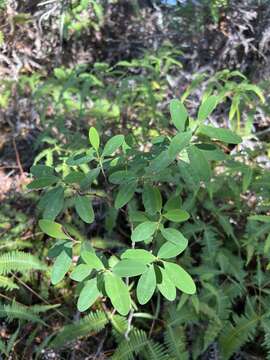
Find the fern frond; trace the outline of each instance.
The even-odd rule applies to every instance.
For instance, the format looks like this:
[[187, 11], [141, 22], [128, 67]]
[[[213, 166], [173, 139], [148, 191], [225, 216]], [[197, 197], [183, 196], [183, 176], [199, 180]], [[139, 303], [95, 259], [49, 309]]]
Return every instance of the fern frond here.
[[108, 319], [106, 315], [103, 311], [95, 311], [97, 312], [92, 312], [81, 320], [72, 324], [64, 326], [57, 334], [50, 344], [50, 348], [59, 348], [64, 346], [80, 337], [89, 336], [92, 331], [97, 332], [101, 331], [105, 327], [108, 322]]
[[[147, 346], [145, 359], [156, 360], [172, 360], [172, 358], [170, 358], [163, 345], [157, 343], [152, 340], [149, 340]], [[181, 359], [182, 360], [182, 356]]]
[[221, 322], [219, 321], [214, 320], [210, 320], [208, 324], [208, 326], [204, 334], [204, 345], [203, 352], [207, 350], [207, 349], [215, 340], [218, 336], [223, 327]]
[[11, 335], [7, 343], [6, 348], [7, 354], [10, 354], [14, 347], [20, 331], [20, 325], [15, 332]]
[[202, 257], [206, 260], [211, 260], [211, 262], [213, 262], [216, 256], [218, 249], [220, 245], [220, 241], [218, 239], [218, 235], [214, 228], [210, 226], [209, 226], [204, 229], [203, 243], [203, 251], [204, 257]]
[[219, 343], [222, 357], [222, 359], [227, 360], [240, 348], [250, 339], [254, 336], [259, 319], [259, 317], [255, 314], [249, 316], [243, 316], [245, 315], [234, 317], [234, 321], [235, 325], [230, 322], [229, 321], [220, 335], [219, 339]]
[[[110, 321], [113, 327], [112, 331], [115, 341], [119, 344], [123, 339], [123, 337], [126, 332], [128, 328], [128, 322], [127, 318], [124, 317], [119, 315], [113, 315], [112, 317], [111, 315]], [[132, 331], [133, 327], [132, 325], [130, 330]]]
[[5, 275], [12, 271], [18, 271], [23, 272], [29, 270], [44, 270], [48, 267], [44, 264], [36, 257], [30, 254], [20, 251], [13, 251], [1, 255], [0, 258], [0, 273], [1, 275]]
[[206, 303], [202, 302], [200, 304], [200, 312], [207, 316], [209, 319], [213, 319], [218, 323], [220, 323], [220, 320], [214, 308], [207, 305]]
[[52, 309], [56, 308], [60, 306], [60, 304], [55, 304], [51, 305], [32, 305], [31, 307], [31, 311], [36, 314], [42, 313]]
[[266, 360], [270, 360], [270, 332], [266, 331], [264, 335], [264, 340], [263, 345], [266, 350], [267, 353]]
[[44, 324], [42, 325], [46, 325], [44, 321], [43, 321], [35, 314], [31, 311], [31, 308], [17, 303], [16, 302], [12, 302], [12, 304], [0, 304], [0, 318], [6, 318], [11, 321], [15, 319], [33, 322], [38, 322]]
[[2, 354], [8, 356], [7, 350], [4, 342], [0, 339], [0, 352], [1, 356]]
[[140, 359], [143, 358], [149, 360], [168, 360], [170, 359], [163, 345], [155, 343], [154, 341], [148, 339], [146, 334], [143, 330], [134, 329], [130, 334], [129, 339], [123, 339], [111, 359], [114, 360], [133, 360], [136, 355], [140, 354]]
[[118, 315], [113, 315], [110, 319], [111, 323], [116, 331], [121, 334], [125, 334], [126, 331], [128, 326], [128, 322], [126, 318], [122, 316]]
[[0, 288], [3, 288], [7, 290], [19, 289], [19, 286], [14, 283], [10, 278], [3, 276], [0, 275]]
[[262, 345], [263, 345], [266, 351], [266, 360], [270, 360], [270, 320], [263, 318], [261, 322], [261, 327], [263, 328], [264, 332], [264, 340]]
[[170, 356], [176, 359], [180, 359], [187, 360], [189, 357], [188, 353], [186, 350], [186, 340], [184, 330], [185, 329], [181, 326], [173, 327], [171, 326], [167, 326], [164, 336], [165, 343], [168, 349]]
[[130, 334], [129, 340], [125, 339], [124, 339], [117, 348], [114, 354], [111, 359], [112, 360], [133, 360], [134, 358], [134, 354], [137, 354], [141, 352], [148, 344], [148, 340], [145, 332], [144, 331], [135, 329]]

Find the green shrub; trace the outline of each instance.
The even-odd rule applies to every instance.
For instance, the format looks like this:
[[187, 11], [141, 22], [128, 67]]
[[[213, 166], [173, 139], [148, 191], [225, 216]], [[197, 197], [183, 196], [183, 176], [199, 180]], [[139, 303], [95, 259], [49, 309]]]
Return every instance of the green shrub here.
[[[63, 177], [53, 168], [45, 165], [34, 165], [31, 170], [35, 178], [28, 186], [29, 189], [47, 189], [40, 199], [39, 206], [44, 216], [39, 222], [40, 229], [50, 237], [57, 240], [49, 254], [55, 260], [50, 281], [54, 284], [59, 283], [71, 269], [70, 278], [78, 282], [81, 290], [78, 300], [78, 309], [83, 312], [93, 305], [98, 298], [109, 296], [114, 308], [122, 315], [127, 315], [134, 305], [134, 283], [139, 276], [136, 286], [136, 299], [142, 305], [146, 304], [157, 290], [168, 300], [173, 301], [176, 297], [176, 288], [187, 294], [193, 294], [197, 291], [194, 281], [182, 266], [172, 261], [188, 247], [188, 239], [179, 231], [179, 226], [190, 218], [189, 203], [181, 204], [180, 189], [177, 183], [182, 176], [190, 176], [197, 192], [202, 187], [211, 187], [212, 170], [210, 165], [211, 161], [223, 160], [225, 157], [214, 139], [227, 144], [239, 144], [242, 138], [227, 129], [222, 129], [202, 124], [217, 106], [218, 97], [211, 95], [200, 105], [196, 121], [189, 120], [187, 111], [181, 101], [173, 100], [170, 105], [172, 121], [178, 132], [173, 138], [162, 136], [153, 139], [152, 146], [148, 143], [149, 150], [138, 150], [133, 139], [127, 139], [122, 135], [114, 135], [102, 148], [99, 132], [92, 126], [89, 131], [90, 147], [79, 152], [64, 160], [61, 166]], [[103, 183], [104, 187], [102, 196], [107, 203], [109, 214], [118, 212], [128, 222], [131, 232], [128, 249], [112, 255], [108, 258], [94, 249], [89, 241], [82, 242], [71, 235], [65, 226], [53, 220], [68, 206], [74, 206], [77, 216], [86, 224], [94, 223], [95, 217], [92, 201], [97, 195], [94, 190], [96, 181]], [[79, 257], [76, 266], [72, 266], [73, 252], [79, 246]], [[89, 171], [80, 171], [78, 167], [88, 164]], [[201, 136], [205, 141], [200, 141]]]

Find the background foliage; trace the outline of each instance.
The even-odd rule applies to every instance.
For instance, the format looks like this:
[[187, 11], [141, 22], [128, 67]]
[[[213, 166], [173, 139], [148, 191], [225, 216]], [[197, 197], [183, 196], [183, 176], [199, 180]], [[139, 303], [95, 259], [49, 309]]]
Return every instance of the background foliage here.
[[[269, 2], [264, 0], [166, 1], [79, 0], [21, 1], [1, 0], [0, 5], [0, 216], [0, 325], [0, 350], [2, 358], [17, 359], [270, 359], [269, 282], [270, 257], [269, 170]], [[146, 221], [155, 221], [156, 210], [147, 205], [147, 194], [156, 193], [152, 186], [161, 194], [165, 213], [180, 208], [190, 214], [188, 221], [165, 223], [183, 234], [189, 245], [176, 259], [193, 277], [198, 291], [193, 296], [178, 292], [174, 302], [168, 301], [157, 291], [145, 306], [136, 301], [136, 283], [131, 278], [132, 309], [127, 316], [116, 313], [109, 300], [102, 296], [83, 312], [82, 296], [79, 311], [76, 305], [82, 289], [74, 269], [80, 254], [80, 245], [93, 248], [101, 259], [108, 258], [112, 268], [117, 258], [129, 247], [133, 226]], [[78, 243], [61, 274], [55, 272], [52, 247], [56, 240], [43, 233], [38, 223], [40, 217], [64, 224], [66, 231]], [[243, 139], [241, 143], [219, 137], [205, 128], [193, 135], [193, 151], [179, 148], [177, 134], [184, 130], [195, 130], [199, 106], [214, 95], [215, 106], [202, 121], [215, 129], [228, 128]], [[106, 179], [92, 164], [88, 133], [91, 126], [99, 132], [101, 149], [114, 135], [123, 135], [125, 139], [109, 162], [104, 163]], [[131, 185], [120, 184], [121, 193], [117, 196], [119, 184], [110, 178], [115, 170], [121, 170], [126, 161], [125, 168], [138, 173], [137, 187], [126, 205], [125, 198]], [[181, 100], [189, 115], [189, 123], [183, 129], [172, 109], [172, 99]], [[95, 218], [85, 218], [80, 197], [86, 190], [91, 198]], [[159, 175], [144, 184], [148, 162]], [[176, 155], [170, 164], [162, 162], [166, 148]], [[45, 190], [29, 191], [41, 176]], [[155, 255], [164, 240], [159, 236], [153, 248]], [[55, 169], [48, 177], [41, 165]], [[52, 176], [57, 178], [58, 184], [52, 188]], [[66, 246], [62, 256], [71, 252]], [[133, 158], [127, 162], [126, 153]]]

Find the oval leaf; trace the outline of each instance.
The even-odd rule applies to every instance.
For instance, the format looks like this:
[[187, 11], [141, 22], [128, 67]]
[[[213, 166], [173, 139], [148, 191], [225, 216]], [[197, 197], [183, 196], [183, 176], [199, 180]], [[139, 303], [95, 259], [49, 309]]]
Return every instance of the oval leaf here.
[[159, 189], [156, 187], [151, 186], [147, 184], [145, 185], [144, 186], [142, 196], [143, 202], [146, 212], [152, 215], [160, 211], [162, 207], [162, 198]]
[[164, 262], [165, 270], [170, 279], [177, 288], [183, 292], [187, 294], [194, 294], [196, 291], [196, 286], [193, 280], [189, 274], [181, 267], [178, 265], [174, 263]]
[[115, 172], [109, 176], [109, 181], [114, 184], [122, 184], [132, 182], [137, 179], [134, 173], [130, 171], [124, 170], [120, 170]]
[[77, 213], [82, 220], [86, 223], [92, 223], [94, 220], [94, 213], [91, 201], [88, 196], [83, 196], [77, 195], [75, 199], [75, 208]]
[[167, 242], [162, 245], [159, 250], [157, 255], [159, 258], [166, 259], [170, 258], [175, 257], [183, 252], [186, 248], [188, 244], [188, 240], [183, 236], [180, 238], [178, 238], [178, 244], [176, 244], [171, 242]]
[[96, 151], [98, 151], [100, 143], [100, 140], [99, 135], [97, 131], [94, 127], [91, 127], [89, 130], [89, 139], [90, 143]]
[[128, 203], [133, 197], [136, 190], [137, 184], [138, 183], [132, 183], [128, 184], [125, 184], [120, 186], [115, 201], [115, 208], [118, 209], [122, 207]]
[[30, 169], [30, 171], [33, 176], [38, 178], [43, 177], [49, 176], [53, 175], [54, 171], [54, 169], [52, 167], [44, 165], [33, 165]]
[[238, 144], [242, 142], [242, 138], [230, 130], [225, 128], [217, 128], [210, 126], [202, 125], [201, 127], [200, 125], [198, 132], [201, 134], [206, 136], [210, 138], [216, 139], [229, 144]]
[[156, 257], [150, 252], [146, 250], [142, 249], [129, 249], [125, 251], [121, 256], [122, 259], [135, 259], [138, 261], [139, 261], [144, 264], [149, 264], [156, 260]]
[[189, 213], [183, 210], [179, 209], [173, 209], [175, 210], [170, 210], [166, 213], [163, 216], [167, 219], [173, 222], [179, 223], [184, 221], [188, 220], [190, 216]]
[[65, 275], [68, 271], [72, 263], [72, 250], [73, 249], [64, 247], [64, 248], [61, 252], [56, 258], [56, 259], [52, 268], [51, 279], [52, 284], [54, 285], [62, 281]]
[[155, 222], [146, 221], [138, 225], [132, 233], [131, 238], [132, 241], [135, 242], [143, 241], [149, 239], [155, 232], [157, 227], [157, 223]]
[[86, 282], [83, 288], [80, 293], [77, 304], [77, 307], [80, 312], [86, 311], [87, 309], [93, 305], [93, 304], [101, 294], [100, 293], [97, 286], [97, 279], [95, 278]]
[[72, 280], [80, 282], [84, 280], [87, 276], [89, 276], [91, 272], [91, 268], [89, 265], [85, 264], [78, 264], [72, 272], [71, 271], [70, 277]]
[[165, 269], [159, 267], [159, 269], [162, 275], [162, 278], [161, 283], [157, 284], [158, 289], [161, 293], [167, 300], [171, 301], [175, 300], [176, 296], [176, 288], [172, 281], [170, 279]]
[[38, 206], [43, 209], [43, 218], [46, 219], [50, 220], [54, 220], [64, 207], [64, 190], [60, 185], [59, 187], [49, 190], [41, 199]]
[[112, 268], [112, 272], [121, 277], [129, 277], [136, 276], [140, 275], [146, 271], [147, 269], [146, 265], [139, 261], [132, 259], [124, 259], [120, 261]]
[[188, 241], [187, 240], [182, 234], [181, 232], [176, 229], [172, 228], [164, 228], [160, 230], [164, 238], [170, 242], [177, 245], [182, 246], [186, 245]]
[[120, 314], [124, 316], [127, 315], [130, 309], [131, 305], [131, 301], [129, 291], [127, 286], [123, 281], [121, 278], [116, 275], [111, 273], [107, 273], [104, 277], [105, 287], [106, 292], [111, 301], [111, 302], [114, 307]]
[[173, 99], [170, 103], [170, 112], [173, 124], [174, 124], [176, 128], [180, 131], [184, 131], [187, 118], [188, 118], [188, 113], [185, 107], [179, 100], [175, 99]]
[[64, 232], [61, 224], [55, 222], [47, 219], [43, 219], [39, 220], [39, 225], [42, 231], [49, 236], [54, 238], [61, 239], [69, 239], [69, 236], [66, 234]]
[[173, 137], [173, 139], [172, 139], [168, 149], [169, 156], [174, 159], [179, 153], [189, 145], [192, 136], [192, 132], [190, 131], [186, 132], [180, 133]]
[[108, 156], [112, 154], [123, 144], [124, 140], [124, 136], [122, 135], [117, 135], [115, 136], [114, 136], [106, 143], [103, 151], [102, 156]]
[[207, 118], [213, 111], [216, 107], [218, 102], [218, 97], [214, 95], [210, 95], [205, 101], [203, 101], [199, 108], [198, 115], [198, 121], [202, 121], [201, 122], [207, 119]]
[[202, 151], [200, 151], [197, 147], [193, 145], [188, 148], [188, 155], [190, 162], [190, 164], [194, 172], [198, 175], [200, 179], [206, 181], [206, 182], [210, 181], [211, 175], [211, 171], [210, 166], [207, 160]]
[[43, 188], [54, 184], [59, 180], [59, 178], [55, 176], [44, 176], [32, 181], [31, 183], [27, 185], [27, 188], [30, 190]]
[[92, 268], [97, 270], [101, 270], [104, 269], [104, 266], [102, 262], [96, 255], [94, 252], [87, 251], [83, 251], [81, 254], [81, 256], [84, 262]]
[[68, 175], [63, 178], [64, 182], [68, 184], [79, 183], [85, 178], [85, 174], [81, 172], [77, 171], [71, 171]]
[[142, 305], [146, 304], [151, 298], [153, 296], [156, 286], [156, 278], [155, 271], [153, 265], [150, 265], [150, 266], [146, 272], [142, 274], [138, 282], [136, 292], [138, 300], [138, 302]]

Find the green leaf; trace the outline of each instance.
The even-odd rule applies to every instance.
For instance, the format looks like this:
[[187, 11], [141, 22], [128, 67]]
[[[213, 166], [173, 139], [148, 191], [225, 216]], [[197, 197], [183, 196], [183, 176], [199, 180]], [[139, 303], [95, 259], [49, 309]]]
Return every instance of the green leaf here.
[[176, 128], [180, 131], [184, 131], [187, 118], [188, 118], [188, 113], [185, 107], [179, 100], [175, 99], [173, 99], [170, 103], [170, 112], [172, 120], [172, 121]]
[[137, 222], [139, 223], [150, 220], [147, 218], [149, 217], [147, 217], [145, 212], [140, 211], [136, 211], [130, 210], [129, 213], [129, 221], [131, 222], [135, 222], [135, 223]]
[[180, 196], [178, 195], [179, 196], [172, 195], [167, 201], [164, 206], [164, 210], [168, 211], [176, 209], [181, 207], [182, 205], [182, 201]]
[[93, 278], [95, 279], [87, 280], [83, 288], [80, 293], [77, 304], [77, 307], [80, 312], [86, 311], [87, 309], [93, 305], [93, 304], [101, 294], [97, 286], [97, 278]]
[[150, 169], [154, 172], [159, 172], [167, 168], [174, 160], [169, 155], [169, 154], [168, 150], [164, 150], [154, 159], [150, 161]]
[[192, 137], [192, 133], [191, 131], [187, 131], [187, 132], [180, 133], [173, 137], [169, 146], [168, 151], [170, 157], [174, 159], [180, 152], [188, 146]]
[[89, 197], [77, 195], [75, 199], [75, 208], [77, 213], [82, 220], [86, 223], [92, 223], [94, 220], [94, 213], [91, 201]]
[[136, 292], [138, 300], [138, 302], [142, 305], [146, 304], [151, 298], [153, 296], [156, 286], [156, 277], [154, 267], [153, 265], [150, 265], [147, 271], [141, 275], [141, 276], [138, 282]]
[[190, 216], [189, 213], [183, 210], [179, 209], [172, 209], [174, 210], [169, 210], [167, 213], [163, 214], [164, 217], [169, 220], [173, 222], [179, 223], [184, 221], [188, 220]]
[[89, 139], [90, 143], [96, 151], [98, 151], [100, 143], [100, 140], [99, 135], [97, 131], [94, 127], [91, 127], [89, 130]]
[[183, 246], [187, 243], [187, 239], [183, 236], [181, 232], [173, 228], [162, 228], [161, 231], [162, 234], [165, 239], [174, 244], [178, 246], [182, 245]]
[[84, 280], [86, 277], [90, 275], [92, 269], [89, 265], [85, 264], [78, 264], [72, 272], [71, 271], [70, 277], [72, 280], [80, 282]]
[[208, 138], [213, 138], [229, 144], [238, 144], [242, 142], [242, 138], [230, 130], [225, 128], [216, 128], [211, 126], [201, 125], [198, 130], [199, 133], [203, 135], [210, 137]]
[[253, 84], [244, 83], [243, 85], [242, 83], [242, 87], [245, 92], [250, 91], [254, 92], [260, 99], [262, 103], [265, 103], [265, 98], [263, 92], [261, 88]]
[[133, 172], [125, 170], [120, 170], [115, 172], [109, 176], [109, 181], [114, 184], [121, 184], [133, 182], [136, 178], [135, 174]]
[[161, 267], [159, 267], [159, 269], [162, 275], [162, 279], [160, 284], [159, 282], [157, 285], [158, 289], [161, 293], [167, 300], [171, 301], [175, 300], [176, 296], [176, 288], [167, 273], [166, 270]]
[[61, 239], [69, 239], [69, 236], [66, 234], [64, 232], [61, 224], [55, 222], [50, 220], [45, 219], [41, 219], [40, 221], [39, 219], [39, 225], [42, 231], [49, 236], [54, 238]]
[[45, 219], [54, 220], [64, 207], [64, 189], [60, 186], [55, 188], [48, 191], [41, 199], [39, 203], [39, 208], [43, 208], [43, 218]]
[[216, 107], [218, 102], [218, 97], [214, 95], [210, 95], [205, 101], [203, 101], [199, 108], [198, 115], [198, 121], [202, 122], [202, 121], [206, 120]]
[[96, 255], [94, 252], [87, 251], [83, 251], [81, 254], [81, 256], [84, 262], [92, 268], [97, 270], [101, 270], [104, 269], [104, 266], [102, 262]]
[[66, 160], [66, 164], [70, 166], [74, 166], [81, 165], [87, 163], [88, 163], [94, 159], [95, 158], [94, 153], [94, 149], [90, 149], [89, 151], [82, 153], [72, 155], [71, 157]]
[[150, 252], [146, 250], [142, 249], [129, 249], [125, 251], [121, 256], [122, 259], [135, 259], [138, 261], [139, 261], [144, 264], [149, 264], [155, 261], [156, 259], [156, 257]]
[[169, 242], [165, 242], [160, 248], [157, 255], [159, 258], [166, 259], [170, 258], [175, 257], [181, 253], [185, 250], [188, 244], [188, 240], [184, 237], [181, 237], [181, 240], [178, 238], [179, 243], [176, 245], [175, 243]]
[[96, 169], [92, 169], [86, 174], [84, 179], [80, 182], [80, 186], [81, 190], [85, 190], [89, 187], [90, 187], [93, 181], [99, 176], [100, 170], [99, 168], [94, 168]]
[[68, 184], [76, 183], [80, 183], [85, 177], [86, 175], [84, 173], [77, 171], [72, 171], [66, 176], [65, 176], [63, 180]]
[[155, 222], [146, 221], [138, 225], [132, 233], [131, 238], [132, 241], [135, 242], [143, 241], [149, 239], [155, 232], [157, 227], [157, 223]]
[[161, 210], [162, 206], [162, 198], [159, 189], [156, 187], [151, 186], [147, 184], [145, 184], [143, 189], [142, 198], [143, 200], [143, 204], [147, 213], [152, 214], [150, 215], [155, 214]]
[[106, 273], [104, 277], [105, 289], [105, 290], [107, 294], [110, 299], [113, 306], [120, 314], [124, 316], [127, 315], [130, 309], [131, 305], [131, 301], [129, 291], [127, 286], [123, 281], [121, 278], [114, 274], [110, 273]]
[[35, 165], [30, 168], [30, 170], [31, 174], [35, 177], [39, 178], [41, 177], [45, 177], [52, 176], [54, 172], [54, 169], [52, 167], [44, 165]]
[[165, 270], [167, 274], [172, 282], [178, 289], [187, 294], [194, 294], [196, 291], [196, 286], [193, 280], [189, 274], [181, 267], [177, 264], [168, 262], [164, 262]]
[[202, 152], [194, 145], [193, 145], [188, 148], [188, 155], [190, 162], [190, 164], [193, 170], [200, 178], [202, 180], [206, 182], [209, 182], [211, 177], [211, 171], [210, 166], [206, 158]]
[[269, 223], [270, 221], [270, 216], [268, 215], [251, 215], [253, 216], [249, 216], [248, 219], [251, 220], [263, 222]]
[[121, 277], [129, 277], [136, 276], [140, 275], [146, 271], [147, 269], [146, 265], [139, 261], [132, 259], [124, 259], [120, 261], [112, 268], [112, 272]]
[[51, 175], [53, 176], [47, 176], [41, 177], [37, 179], [32, 181], [31, 183], [27, 185], [27, 188], [30, 190], [38, 189], [42, 188], [55, 184], [59, 179], [58, 177]]
[[105, 145], [102, 155], [104, 158], [104, 156], [108, 156], [112, 154], [123, 144], [124, 140], [124, 136], [122, 135], [118, 135], [114, 136], [109, 140], [108, 141]]
[[221, 149], [214, 144], [202, 143], [201, 144], [197, 144], [196, 146], [202, 153], [207, 161], [221, 161], [225, 160], [229, 158], [229, 155], [225, 154]]
[[114, 206], [115, 206], [116, 209], [119, 209], [128, 203], [133, 197], [136, 190], [137, 184], [135, 181], [134, 183], [132, 183], [120, 185], [119, 190], [116, 197]]
[[52, 269], [51, 280], [52, 284], [54, 285], [62, 281], [65, 275], [68, 271], [72, 263], [72, 249], [67, 247], [63, 247], [65, 248], [61, 251], [60, 255], [57, 256]]

